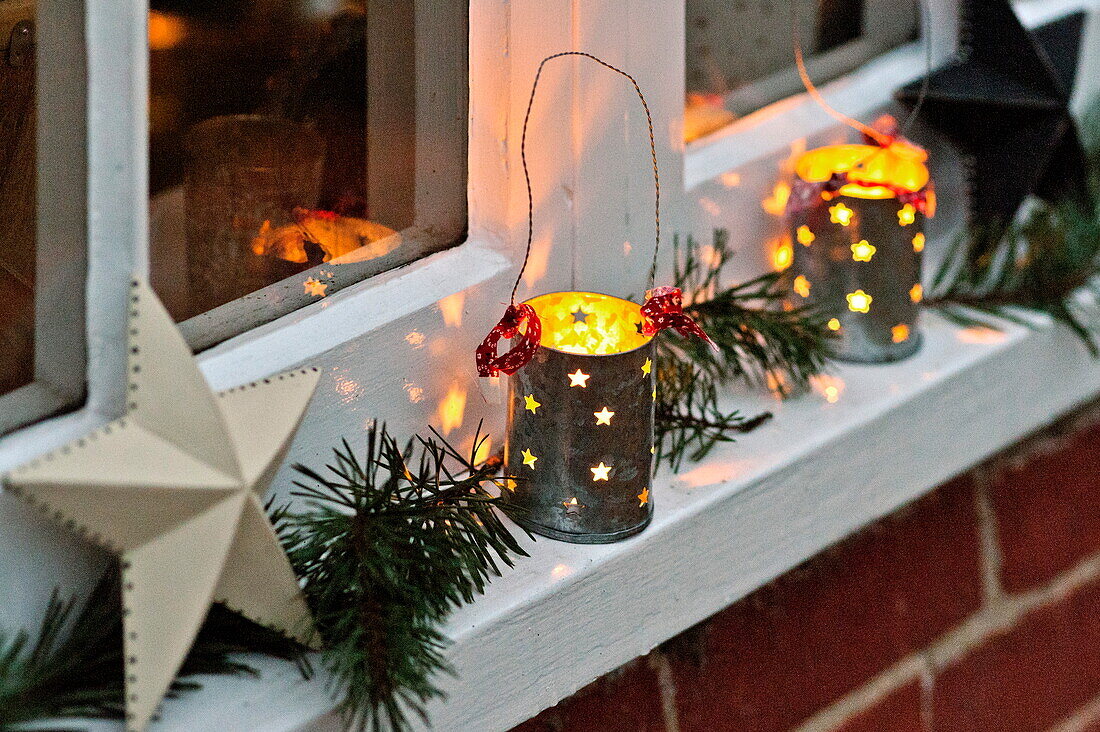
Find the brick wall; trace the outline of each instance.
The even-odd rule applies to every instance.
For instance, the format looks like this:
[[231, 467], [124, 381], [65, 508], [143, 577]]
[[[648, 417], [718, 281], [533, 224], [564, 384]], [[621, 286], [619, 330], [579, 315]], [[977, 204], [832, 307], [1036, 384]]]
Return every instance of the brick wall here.
[[1029, 732], [1100, 732], [1100, 401], [1036, 435], [817, 556], [650, 653], [587, 686], [577, 694], [516, 728], [513, 732], [697, 732], [798, 730], [802, 732]]

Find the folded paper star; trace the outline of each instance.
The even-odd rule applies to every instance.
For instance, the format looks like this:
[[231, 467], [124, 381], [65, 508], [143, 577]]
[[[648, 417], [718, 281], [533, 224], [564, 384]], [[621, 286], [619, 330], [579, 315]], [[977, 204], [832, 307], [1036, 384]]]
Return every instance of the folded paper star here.
[[219, 602], [253, 620], [306, 642], [311, 628], [308, 610], [294, 573], [263, 508], [262, 495], [286, 453], [319, 377], [313, 369], [284, 374], [218, 394], [212, 393], [169, 315], [146, 284], [134, 281], [131, 293], [128, 411], [122, 418], [5, 476], [5, 484], [14, 493], [93, 542], [121, 555], [127, 728], [135, 731], [147, 727], [189, 650], [212, 602]]
[[[975, 228], [973, 241], [983, 251], [995, 245], [1029, 193], [1053, 202], [1067, 197], [1083, 202], [1090, 201], [1084, 152], [1068, 107], [1076, 69], [1084, 15], [1077, 12], [1033, 34], [1021, 25], [1009, 0], [964, 0], [960, 7], [963, 42], [959, 58], [933, 73], [927, 80], [928, 90], [919, 117], [953, 141], [970, 167], [970, 219]], [[924, 80], [919, 80], [897, 91], [898, 100], [916, 105]]]

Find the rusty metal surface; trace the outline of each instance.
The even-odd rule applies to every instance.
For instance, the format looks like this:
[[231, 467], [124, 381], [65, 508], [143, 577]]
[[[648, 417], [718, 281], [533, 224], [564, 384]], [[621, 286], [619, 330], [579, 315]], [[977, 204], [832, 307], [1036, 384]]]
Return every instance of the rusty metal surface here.
[[[652, 518], [653, 504], [650, 496], [653, 435], [654, 346], [652, 342], [627, 353], [598, 356], [569, 354], [542, 346], [532, 361], [509, 378], [508, 439], [505, 458], [508, 472], [521, 478], [514, 488], [514, 500], [529, 511], [523, 525], [535, 533], [572, 543], [609, 543], [643, 531]], [[571, 386], [569, 375], [578, 371], [589, 376], [584, 386]], [[592, 468], [609, 467], [607, 480], [596, 480]], [[599, 425], [596, 414], [605, 408], [615, 414]], [[524, 463], [524, 450], [536, 458], [533, 466]], [[525, 397], [530, 395], [540, 406], [530, 410]], [[642, 371], [648, 360], [649, 374]]]
[[[919, 318], [920, 305], [912, 297], [913, 286], [920, 283], [921, 255], [914, 247], [914, 237], [923, 231], [923, 215], [917, 210], [912, 223], [901, 226], [898, 214], [903, 206], [895, 199], [863, 199], [846, 196], [838, 197], [821, 205], [790, 214], [789, 221], [793, 261], [785, 276], [792, 289], [791, 302], [797, 305], [812, 303], [821, 305], [829, 315], [841, 321], [836, 355], [841, 360], [864, 363], [892, 362], [913, 355], [920, 347]], [[868, 313], [852, 312], [845, 296], [860, 290], [872, 297]], [[841, 202], [855, 213], [847, 227], [831, 221], [829, 209]], [[852, 246], [864, 240], [876, 249], [869, 261], [854, 261]], [[813, 233], [813, 241], [807, 246], [798, 241], [798, 228], [804, 225]], [[808, 297], [804, 297], [795, 290], [798, 275], [804, 276], [809, 289]], [[907, 329], [907, 337], [900, 339], [900, 325]]]

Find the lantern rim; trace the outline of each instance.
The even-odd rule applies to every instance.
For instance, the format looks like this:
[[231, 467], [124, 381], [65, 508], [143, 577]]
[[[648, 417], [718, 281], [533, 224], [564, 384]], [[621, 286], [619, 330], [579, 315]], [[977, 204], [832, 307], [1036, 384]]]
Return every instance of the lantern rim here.
[[601, 353], [590, 353], [557, 346], [550, 342], [553, 336], [556, 321], [546, 310], [550, 299], [566, 296], [578, 296], [582, 298], [594, 298], [617, 303], [621, 308], [629, 310], [636, 318], [636, 323], [644, 322], [640, 305], [624, 298], [593, 291], [577, 291], [570, 290], [546, 293], [526, 299], [522, 302], [534, 308], [542, 324], [542, 335], [540, 346], [553, 351], [569, 355], [599, 358], [611, 357], [634, 353], [649, 346], [655, 336], [642, 333], [623, 333], [634, 345], [628, 348]]
[[826, 182], [836, 173], [848, 173], [861, 182], [844, 184], [837, 194], [858, 198], [873, 199], [896, 198], [898, 189], [916, 193], [929, 185], [930, 175], [926, 164], [927, 152], [907, 142], [898, 141], [887, 147], [859, 144], [843, 144], [823, 146], [803, 153], [795, 161], [795, 172], [802, 180], [812, 183]]

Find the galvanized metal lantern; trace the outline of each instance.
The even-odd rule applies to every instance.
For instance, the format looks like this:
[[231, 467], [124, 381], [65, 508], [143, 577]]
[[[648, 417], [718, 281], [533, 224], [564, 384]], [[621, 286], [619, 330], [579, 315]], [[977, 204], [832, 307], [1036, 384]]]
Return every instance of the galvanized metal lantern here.
[[655, 352], [652, 335], [642, 334], [643, 317], [637, 304], [604, 294], [584, 292], [564, 292], [539, 296], [525, 302], [536, 311], [542, 325], [541, 345], [530, 362], [509, 377], [508, 421], [505, 463], [508, 474], [520, 477], [514, 488], [514, 500], [530, 511], [520, 522], [534, 532], [557, 539], [580, 543], [606, 543], [639, 533], [651, 520], [650, 482], [653, 447], [654, 362]]
[[920, 346], [918, 323], [923, 290], [921, 283], [921, 253], [925, 247], [924, 218], [934, 214], [934, 195], [929, 179], [925, 151], [898, 138], [887, 145], [869, 144], [834, 145], [808, 151], [795, 162], [796, 179], [787, 204], [790, 267], [787, 272], [793, 304], [817, 304], [831, 316], [827, 326], [838, 334], [837, 357], [848, 361], [869, 363], [897, 361], [914, 353]]
[[[532, 532], [573, 543], [608, 543], [642, 532], [654, 516], [650, 480], [654, 450], [654, 403], [656, 399], [654, 334], [670, 326], [684, 335], [706, 336], [683, 312], [679, 289], [668, 287], [652, 288], [660, 239], [658, 170], [651, 118], [638, 84], [628, 74], [584, 52], [565, 52], [545, 58], [537, 71], [524, 125], [521, 152], [529, 199], [532, 195], [525, 154], [527, 124], [542, 67], [552, 59], [570, 55], [591, 59], [629, 79], [645, 107], [655, 182], [655, 244], [645, 304], [640, 305], [604, 293], [576, 291], [545, 294], [517, 304], [515, 298], [523, 267], [519, 273], [506, 314], [476, 351], [479, 376], [509, 375], [508, 421], [504, 467], [513, 478], [511, 500], [527, 511], [518, 521]], [[518, 339], [511, 350], [498, 356], [495, 348], [500, 338]], [[527, 256], [532, 245], [532, 206], [528, 218]]]

